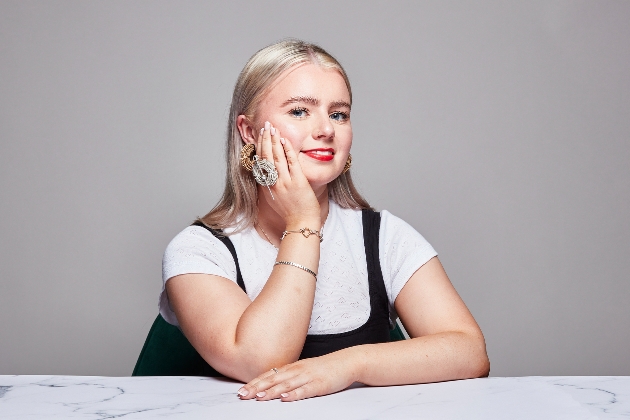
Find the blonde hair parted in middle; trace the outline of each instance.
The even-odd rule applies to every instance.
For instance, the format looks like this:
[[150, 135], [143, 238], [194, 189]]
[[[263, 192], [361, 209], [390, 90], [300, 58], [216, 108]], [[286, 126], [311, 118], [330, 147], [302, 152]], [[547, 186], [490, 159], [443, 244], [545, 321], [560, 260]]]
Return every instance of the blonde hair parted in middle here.
[[[298, 40], [290, 39], [271, 45], [260, 50], [251, 57], [241, 72], [234, 88], [227, 129], [226, 158], [227, 171], [224, 192], [218, 204], [208, 214], [199, 220], [212, 229], [232, 228], [232, 234], [254, 225], [257, 219], [257, 185], [251, 173], [242, 168], [239, 162], [240, 151], [244, 144], [236, 125], [237, 116], [244, 115], [253, 120], [258, 105], [276, 79], [287, 70], [296, 65], [307, 63], [316, 64], [324, 68], [337, 70], [342, 76], [345, 82], [352, 102], [352, 92], [347, 75], [338, 61], [319, 46]], [[328, 184], [329, 198], [344, 208], [363, 209], [372, 208], [358, 192], [351, 179], [350, 172], [346, 171]]]

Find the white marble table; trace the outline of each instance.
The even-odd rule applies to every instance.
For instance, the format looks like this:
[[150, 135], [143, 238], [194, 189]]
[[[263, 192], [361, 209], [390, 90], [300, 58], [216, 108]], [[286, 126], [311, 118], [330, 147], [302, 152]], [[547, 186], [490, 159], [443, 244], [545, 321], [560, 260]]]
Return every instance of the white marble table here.
[[0, 419], [125, 419], [250, 419], [254, 420], [311, 419], [323, 420], [344, 419], [508, 419], [630, 419], [630, 377], [549, 377], [489, 378], [420, 385], [389, 387], [366, 387], [357, 385], [337, 394], [292, 403], [245, 401], [237, 399], [238, 383], [223, 379], [186, 377], [92, 377], [64, 376], [0, 376]]

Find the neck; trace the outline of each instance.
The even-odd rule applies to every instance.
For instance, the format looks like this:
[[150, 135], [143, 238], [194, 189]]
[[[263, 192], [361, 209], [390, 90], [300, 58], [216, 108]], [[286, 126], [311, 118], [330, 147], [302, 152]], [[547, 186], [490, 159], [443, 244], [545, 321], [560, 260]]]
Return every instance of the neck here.
[[[258, 185], [258, 195], [259, 199], [258, 204], [258, 209], [257, 228], [263, 239], [267, 240], [260, 228], [262, 227], [274, 246], [279, 247], [280, 239], [284, 230], [286, 230], [286, 225], [283, 219], [271, 206], [267, 200], [267, 196], [263, 194], [262, 187]], [[329, 209], [328, 189], [325, 185], [323, 188], [315, 191], [320, 207], [321, 227], [317, 227], [321, 230], [328, 215]]]

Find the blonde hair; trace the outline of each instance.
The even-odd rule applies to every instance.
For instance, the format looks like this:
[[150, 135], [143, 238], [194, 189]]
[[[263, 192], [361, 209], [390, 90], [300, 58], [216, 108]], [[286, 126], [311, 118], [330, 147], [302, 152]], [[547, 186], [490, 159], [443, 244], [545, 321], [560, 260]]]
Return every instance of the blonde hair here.
[[[234, 228], [233, 234], [255, 224], [257, 217], [257, 185], [251, 173], [247, 171], [240, 165], [239, 158], [241, 149], [244, 145], [236, 124], [238, 115], [245, 115], [252, 120], [260, 102], [273, 84], [282, 73], [294, 66], [305, 63], [313, 63], [327, 69], [335, 69], [340, 73], [346, 84], [352, 103], [352, 92], [347, 75], [338, 61], [319, 46], [298, 40], [290, 39], [263, 48], [253, 55], [240, 73], [233, 92], [227, 129], [226, 158], [227, 169], [224, 192], [218, 204], [207, 214], [198, 220], [207, 226], [216, 229]], [[371, 208], [367, 201], [361, 196], [354, 185], [349, 170], [328, 184], [328, 196], [343, 208], [362, 209]]]

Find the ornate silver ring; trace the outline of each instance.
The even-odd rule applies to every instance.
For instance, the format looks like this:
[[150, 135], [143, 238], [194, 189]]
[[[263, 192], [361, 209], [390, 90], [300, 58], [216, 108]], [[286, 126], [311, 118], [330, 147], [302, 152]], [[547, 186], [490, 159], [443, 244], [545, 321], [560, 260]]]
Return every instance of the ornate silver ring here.
[[275, 166], [272, 162], [265, 159], [261, 159], [256, 154], [253, 159], [254, 159], [255, 163], [252, 168], [254, 177], [257, 183], [263, 186], [273, 186], [277, 181], [278, 177], [278, 173]]

